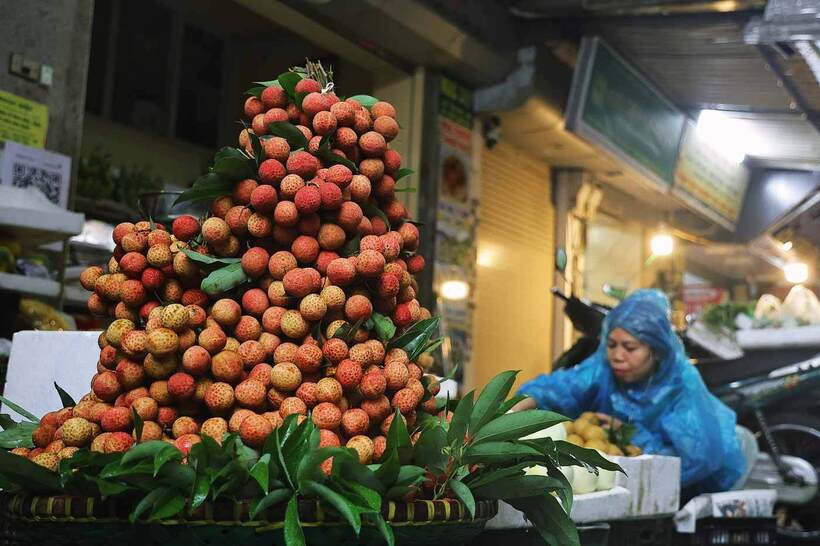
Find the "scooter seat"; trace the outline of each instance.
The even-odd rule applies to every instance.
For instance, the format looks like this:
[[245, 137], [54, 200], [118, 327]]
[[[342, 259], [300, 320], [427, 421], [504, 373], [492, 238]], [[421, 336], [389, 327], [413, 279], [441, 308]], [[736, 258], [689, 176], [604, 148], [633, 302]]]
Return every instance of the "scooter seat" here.
[[746, 350], [744, 356], [733, 360], [711, 359], [701, 359], [696, 362], [696, 366], [707, 386], [714, 387], [766, 374], [780, 367], [806, 360], [820, 353], [820, 346], [812, 347]]

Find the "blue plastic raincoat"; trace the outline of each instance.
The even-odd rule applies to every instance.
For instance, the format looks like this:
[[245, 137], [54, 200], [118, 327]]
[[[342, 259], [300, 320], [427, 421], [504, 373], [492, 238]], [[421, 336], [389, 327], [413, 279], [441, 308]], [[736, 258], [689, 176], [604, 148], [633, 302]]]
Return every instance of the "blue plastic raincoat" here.
[[[678, 456], [681, 460], [681, 480], [685, 497], [707, 492], [725, 491], [731, 488], [744, 472], [745, 464], [735, 432], [736, 417], [734, 412], [712, 395], [705, 386], [697, 370], [688, 361], [682, 343], [672, 328], [669, 318], [670, 303], [660, 291], [644, 289], [633, 293], [607, 315], [603, 326], [601, 342], [596, 353], [574, 368], [543, 374], [522, 386], [519, 393], [533, 397], [538, 407], [556, 411], [573, 418], [585, 411], [601, 412], [633, 424], [637, 428], [632, 442], [648, 453]], [[606, 342], [609, 332], [616, 328], [621, 328], [650, 346], [659, 365], [652, 377], [642, 383], [624, 384], [616, 381], [607, 359]]]

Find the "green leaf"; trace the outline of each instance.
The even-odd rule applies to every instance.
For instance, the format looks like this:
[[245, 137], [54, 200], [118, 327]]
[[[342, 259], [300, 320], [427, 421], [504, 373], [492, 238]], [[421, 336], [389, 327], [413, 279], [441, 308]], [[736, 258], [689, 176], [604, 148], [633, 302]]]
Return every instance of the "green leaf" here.
[[257, 501], [249, 513], [249, 518], [252, 520], [256, 518], [258, 514], [265, 511], [270, 507], [295, 497], [292, 490], [283, 488], [271, 491], [262, 498]]
[[168, 518], [178, 514], [184, 509], [186, 501], [185, 496], [176, 492], [169, 488], [164, 488], [165, 492], [157, 498], [154, 503], [152, 511], [149, 517], [149, 521], [155, 521]]
[[259, 136], [254, 133], [249, 133], [249, 137], [254, 155], [253, 161], [256, 168], [258, 168], [261, 162], [265, 160], [265, 156], [262, 144]]
[[361, 95], [356, 95], [348, 98], [355, 100], [361, 104], [361, 105], [369, 110], [376, 103], [380, 100], [370, 95]]
[[303, 77], [295, 72], [288, 71], [283, 73], [278, 76], [277, 81], [279, 84], [285, 91], [289, 98], [294, 102], [296, 93], [295, 87]]
[[131, 523], [135, 522], [150, 508], [155, 504], [158, 499], [167, 493], [168, 489], [167, 487], [161, 487], [150, 492], [144, 497], [141, 500], [135, 507], [129, 516], [129, 519]]
[[296, 92], [294, 98], [294, 103], [299, 110], [301, 111], [304, 98], [310, 93], [306, 92], [302, 91], [303, 92]]
[[348, 257], [359, 253], [360, 247], [361, 234], [357, 233], [355, 236], [347, 241], [341, 251], [341, 256]]
[[265, 90], [265, 86], [256, 85], [248, 89], [244, 93], [244, 95], [253, 96], [257, 98], [261, 98], [261, 93]]
[[353, 529], [357, 537], [361, 528], [361, 524], [360, 511], [341, 495], [325, 485], [310, 481], [306, 483], [304, 488], [306, 493], [315, 495], [335, 509], [348, 523]]
[[182, 252], [192, 261], [207, 265], [221, 264], [228, 265], [241, 262], [241, 258], [222, 258], [209, 256], [183, 247]]
[[403, 464], [409, 463], [412, 457], [412, 452], [413, 446], [405, 422], [397, 408], [389, 428], [386, 440], [386, 451], [395, 450], [399, 457], [399, 461]]
[[372, 315], [377, 335], [381, 341], [388, 341], [396, 334], [396, 327], [390, 318], [375, 311]]
[[468, 464], [478, 463], [491, 464], [501, 464], [516, 461], [522, 459], [538, 460], [543, 462], [545, 457], [540, 451], [528, 445], [514, 442], [485, 442], [472, 445], [467, 449], [463, 458], [463, 463]]
[[297, 495], [293, 494], [288, 502], [286, 510], [284, 526], [284, 532], [285, 544], [289, 546], [305, 546], [305, 537], [299, 520]]
[[144, 459], [153, 459], [157, 453], [165, 449], [170, 449], [179, 452], [175, 447], [163, 441], [158, 440], [154, 440], [138, 444], [127, 451], [122, 455], [121, 462], [126, 465]]
[[348, 454], [335, 457], [333, 463], [332, 476], [355, 482], [380, 493], [383, 493], [385, 489], [371, 467], [376, 468], [378, 465], [373, 465], [367, 466], [360, 463], [357, 455], [348, 450]]
[[389, 220], [387, 216], [375, 203], [369, 202], [364, 203], [362, 207], [364, 214], [368, 217], [372, 217], [376, 216], [380, 218], [385, 224], [390, 231], [390, 224]]
[[196, 474], [193, 468], [186, 464], [180, 462], [164, 465], [158, 476], [159, 480], [163, 483], [173, 486], [176, 490], [188, 493], [192, 490], [195, 484]]
[[496, 415], [496, 410], [506, 399], [515, 381], [518, 371], [504, 371], [493, 378], [484, 388], [475, 403], [470, 420], [469, 429], [472, 435], [476, 435], [478, 431]]
[[76, 405], [76, 403], [72, 397], [63, 389], [55, 382], [53, 384], [59, 395], [62, 403], [63, 404], [63, 408], [72, 407]]
[[461, 399], [458, 404], [451, 420], [448, 431], [447, 440], [450, 445], [456, 442], [460, 444], [465, 441], [465, 436], [468, 432], [468, 428], [473, 408], [474, 391], [471, 391]]
[[408, 168], [400, 168], [396, 173], [394, 177], [395, 182], [397, 182], [403, 178], [413, 174], [416, 172], [412, 169]]
[[210, 172], [199, 177], [190, 188], [187, 189], [175, 200], [174, 205], [187, 202], [211, 201], [215, 199], [232, 193], [234, 183], [230, 179], [225, 178], [214, 172]]
[[337, 329], [334, 333], [333, 337], [336, 338], [341, 339], [346, 342], [350, 342], [353, 338], [356, 333], [361, 327], [364, 322], [364, 318], [361, 318], [351, 325], [349, 322], [347, 322]]
[[394, 188], [394, 193], [415, 193], [417, 192], [417, 188], [408, 186], [409, 187], [399, 188]]
[[559, 481], [563, 486], [556, 491], [567, 514], [571, 513], [572, 506], [574, 497], [571, 484], [560, 469], [550, 465], [547, 467], [549, 476]]
[[358, 174], [358, 169], [355, 163], [346, 158], [336, 154], [327, 146], [318, 149], [315, 155], [322, 160], [327, 167], [336, 164], [340, 164], [349, 168], [353, 174]]
[[242, 151], [237, 148], [231, 147], [222, 147], [216, 154], [214, 158], [213, 172], [220, 176], [233, 181], [254, 177], [256, 174], [251, 167], [248, 158]]
[[523, 512], [528, 520], [532, 522], [546, 543], [555, 546], [581, 546], [576, 527], [559, 503], [552, 495], [540, 495], [527, 498], [511, 499], [510, 504], [515, 508]]
[[19, 426], [20, 424], [12, 419], [9, 414], [0, 414], [0, 428], [7, 430]]
[[498, 416], [504, 414], [508, 411], [519, 402], [526, 399], [528, 397], [525, 395], [518, 395], [504, 402], [500, 405], [495, 413]]
[[181, 461], [183, 457], [180, 451], [173, 445], [163, 442], [165, 445], [155, 453], [153, 461], [153, 475], [157, 476], [164, 465], [170, 461]]
[[549, 411], [536, 409], [506, 414], [497, 417], [485, 425], [474, 437], [474, 442], [514, 440], [538, 431], [543, 430], [562, 422], [570, 420], [559, 414]]
[[401, 348], [407, 351], [406, 347], [419, 337], [424, 337], [429, 340], [432, 334], [438, 327], [440, 317], [431, 317], [431, 318], [418, 321], [413, 324], [398, 337], [387, 344], [387, 349]]
[[530, 461], [516, 464], [499, 468], [483, 468], [463, 479], [470, 487], [474, 491], [480, 487], [500, 481], [506, 480], [510, 478], [515, 478], [524, 475], [525, 469], [533, 465]]
[[275, 86], [281, 88], [282, 88], [282, 86], [277, 79], [273, 79], [275, 80], [262, 81], [258, 81], [252, 82], [254, 84], [265, 87]]
[[468, 486], [456, 479], [451, 479], [448, 483], [450, 487], [456, 495], [466, 506], [472, 519], [475, 515], [475, 501], [472, 492]]
[[210, 471], [210, 469], [198, 469], [191, 500], [191, 511], [202, 505], [206, 500], [211, 489], [212, 479], [213, 475]]
[[565, 441], [559, 440], [555, 442], [556, 449], [560, 452], [571, 455], [572, 457], [581, 462], [597, 468], [625, 473], [619, 465], [603, 457], [597, 450], [580, 447]]
[[344, 478], [337, 477], [334, 481], [349, 493], [348, 497], [357, 497], [368, 507], [375, 512], [378, 512], [381, 508], [382, 501], [378, 492], [361, 484], [354, 481], [344, 479]]
[[0, 450], [0, 474], [8, 480], [20, 486], [27, 491], [38, 493], [43, 492], [61, 492], [61, 484], [58, 474], [42, 467], [24, 457], [12, 454], [4, 450]]
[[132, 417], [134, 424], [134, 431], [138, 442], [140, 438], [141, 438], [144, 424], [143, 420], [139, 414], [137, 413], [136, 409], [132, 407]]
[[39, 419], [33, 414], [15, 403], [0, 395], [0, 402], [21, 416], [25, 418], [34, 423], [39, 423]]
[[444, 338], [439, 338], [434, 340], [430, 340], [422, 349], [419, 354], [423, 354], [432, 352], [436, 350], [444, 342]]
[[134, 490], [131, 486], [118, 482], [113, 482], [101, 479], [94, 476], [87, 476], [89, 480], [96, 484], [100, 495], [103, 498], [119, 495], [127, 491]]
[[201, 283], [201, 289], [209, 295], [214, 295], [226, 292], [250, 280], [242, 268], [241, 262], [236, 262], [216, 270], [209, 274]]
[[379, 512], [374, 514], [363, 514], [363, 517], [369, 521], [372, 521], [374, 525], [385, 539], [388, 546], [395, 546], [395, 538], [392, 529], [385, 521]]
[[507, 500], [517, 498], [540, 495], [545, 495], [549, 492], [560, 488], [564, 485], [554, 478], [546, 476], [532, 475], [525, 475], [522, 473], [518, 475], [495, 481], [489, 484], [471, 488], [476, 497], [487, 499]]
[[13, 449], [19, 447], [33, 448], [34, 446], [31, 435], [39, 425], [35, 423], [25, 422], [15, 423], [15, 426], [7, 427], [0, 434], [0, 448], [7, 449]]
[[383, 490], [387, 490], [395, 485], [400, 471], [401, 465], [397, 450], [391, 450], [376, 469], [374, 473], [377, 478], [383, 486]]
[[299, 149], [307, 149], [308, 145], [308, 142], [303, 133], [294, 125], [288, 122], [283, 121], [279, 122], [274, 122], [269, 124], [269, 129], [271, 134], [286, 139], [292, 151], [295, 151]]
[[[350, 452], [347, 448], [339, 447], [323, 447], [309, 453], [299, 461], [297, 469], [297, 483], [301, 484], [307, 481], [314, 480], [321, 471], [320, 466], [324, 461], [332, 457], [341, 457], [350, 456]], [[336, 462], [334, 458], [334, 467]]]
[[270, 454], [263, 454], [250, 470], [250, 474], [258, 484], [266, 495], [269, 491], [269, 470]]
[[414, 447], [413, 459], [413, 463], [419, 467], [430, 468], [433, 473], [443, 473], [447, 463], [447, 455], [443, 452], [444, 448], [447, 444], [447, 433], [442, 425], [438, 424], [430, 428], [423, 430]]

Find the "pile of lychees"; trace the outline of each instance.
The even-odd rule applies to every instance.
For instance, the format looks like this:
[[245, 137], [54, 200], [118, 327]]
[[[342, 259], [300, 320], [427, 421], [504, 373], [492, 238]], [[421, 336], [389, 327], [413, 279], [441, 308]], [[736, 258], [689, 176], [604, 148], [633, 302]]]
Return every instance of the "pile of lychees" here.
[[[249, 124], [238, 138], [244, 154], [252, 158], [256, 137], [264, 154], [255, 177], [236, 181], [231, 194], [213, 200], [208, 219], [178, 216], [169, 231], [151, 222], [121, 223], [112, 232], [116, 248], [106, 270], [91, 266], [81, 275], [81, 284], [92, 293], [87, 304], [93, 313], [115, 318], [98, 340], [102, 350], [90, 391], [75, 406], [45, 415], [33, 435], [34, 448], [13, 450], [50, 469], [82, 447], [105, 452], [127, 451], [136, 441], [163, 440], [174, 443], [184, 454], [205, 435], [221, 442], [225, 433], [238, 433], [245, 444], [258, 448], [288, 414], [309, 417], [321, 431], [321, 446], [347, 446], [356, 450], [363, 464], [378, 461], [385, 449], [385, 435], [397, 409], [411, 428], [419, 411], [435, 412], [436, 382], [421, 379], [432, 359], [423, 354], [412, 363], [403, 348], [387, 349], [387, 339], [377, 333], [374, 316], [397, 328], [395, 336], [431, 314], [418, 303], [415, 275], [424, 268], [424, 258], [416, 253], [420, 233], [394, 192], [402, 157], [389, 146], [399, 130], [393, 105], [377, 101], [368, 108], [352, 98], [343, 101], [309, 77], [295, 84], [301, 107], [278, 85], [267, 86], [259, 97], [249, 97], [243, 108]], [[247, 281], [225, 293], [209, 293], [200, 288], [207, 272], [192, 253], [219, 258], [239, 258]], [[305, 135], [307, 149], [292, 150], [287, 139], [269, 134], [275, 122], [289, 122]], [[317, 154], [323, 142], [355, 169]], [[137, 439], [135, 414], [143, 424]]]

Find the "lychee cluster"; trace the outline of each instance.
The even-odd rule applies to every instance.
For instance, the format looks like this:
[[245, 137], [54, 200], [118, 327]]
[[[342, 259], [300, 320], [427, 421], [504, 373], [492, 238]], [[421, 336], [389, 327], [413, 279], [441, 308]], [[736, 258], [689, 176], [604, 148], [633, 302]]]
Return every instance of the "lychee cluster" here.
[[[385, 449], [385, 436], [397, 410], [411, 428], [419, 411], [435, 412], [434, 381], [421, 379], [431, 360], [423, 355], [412, 362], [407, 352], [378, 337], [374, 320], [391, 321], [400, 332], [431, 314], [418, 303], [416, 274], [424, 269], [424, 259], [418, 254], [419, 232], [394, 192], [402, 157], [389, 145], [399, 132], [394, 106], [380, 101], [367, 108], [353, 99], [341, 100], [312, 79], [304, 78], [295, 87], [303, 99], [299, 108], [281, 87], [272, 85], [243, 104], [249, 127], [240, 131], [239, 145], [252, 157], [254, 138], [259, 137], [265, 158], [259, 158], [257, 176], [235, 182], [232, 193], [213, 201], [208, 219], [180, 216], [169, 231], [148, 222], [118, 224], [112, 234], [117, 247], [107, 269], [89, 267], [80, 280], [90, 292], [89, 310], [115, 318], [100, 338], [100, 358], [90, 391], [76, 406], [46, 415], [33, 435], [35, 449], [16, 451], [49, 468], [81, 447], [107, 452], [124, 451], [137, 441], [162, 440], [174, 443], [184, 454], [206, 434], [219, 443], [225, 433], [237, 433], [246, 444], [258, 448], [287, 415], [297, 414], [311, 419], [321, 431], [321, 446], [347, 446], [356, 450], [363, 464], [379, 460]], [[209, 294], [199, 288], [206, 271], [184, 249], [213, 257], [238, 258], [248, 281], [226, 294]], [[292, 149], [286, 139], [271, 134], [271, 123], [290, 122], [306, 137], [308, 149]], [[348, 161], [329, 161], [318, 150], [327, 136], [334, 156]], [[143, 425], [138, 439], [134, 423], [137, 414]]]

